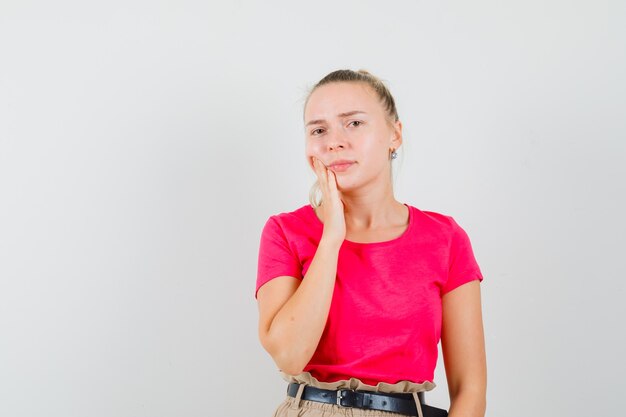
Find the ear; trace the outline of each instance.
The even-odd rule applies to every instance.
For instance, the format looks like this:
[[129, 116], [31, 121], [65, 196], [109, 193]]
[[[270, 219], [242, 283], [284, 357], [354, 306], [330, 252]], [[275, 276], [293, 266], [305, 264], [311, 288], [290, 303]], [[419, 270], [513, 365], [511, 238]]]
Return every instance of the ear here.
[[402, 125], [401, 121], [397, 120], [393, 125], [393, 136], [390, 144], [392, 148], [397, 149], [401, 146], [402, 142]]

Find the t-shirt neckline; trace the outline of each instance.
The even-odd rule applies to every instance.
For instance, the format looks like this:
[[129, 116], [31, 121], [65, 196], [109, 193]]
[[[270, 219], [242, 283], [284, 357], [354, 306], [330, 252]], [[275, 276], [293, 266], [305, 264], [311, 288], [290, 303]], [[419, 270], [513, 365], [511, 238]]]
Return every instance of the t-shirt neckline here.
[[[383, 246], [392, 244], [397, 243], [407, 238], [410, 234], [410, 230], [413, 226], [414, 222], [414, 214], [411, 206], [405, 203], [402, 204], [407, 207], [409, 214], [408, 224], [406, 228], [402, 234], [397, 237], [390, 240], [375, 242], [357, 242], [346, 239], [344, 239], [344, 244], [352, 246], [365, 246], [370, 247]], [[323, 229], [323, 222], [319, 218], [315, 212], [314, 208], [309, 204], [307, 207], [316, 224], [317, 224], [319, 228]]]

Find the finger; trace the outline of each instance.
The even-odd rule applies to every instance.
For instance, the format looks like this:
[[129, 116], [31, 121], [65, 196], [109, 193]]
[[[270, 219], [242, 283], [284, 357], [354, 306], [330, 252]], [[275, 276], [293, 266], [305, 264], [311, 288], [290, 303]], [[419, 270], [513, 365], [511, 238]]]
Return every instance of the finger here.
[[328, 169], [327, 168], [328, 182], [328, 187], [330, 191], [337, 191], [337, 186], [335, 173], [332, 170]]
[[320, 170], [319, 165], [319, 160], [316, 159], [318, 158], [312, 157], [311, 160], [312, 160], [312, 164], [314, 172], [318, 175]]
[[337, 179], [336, 175], [332, 170], [328, 169], [328, 189], [330, 194], [334, 197], [338, 199], [341, 199], [341, 193], [338, 188]]
[[315, 171], [323, 191], [326, 191], [328, 186], [328, 181], [327, 170], [322, 162], [316, 158], [314, 158]]

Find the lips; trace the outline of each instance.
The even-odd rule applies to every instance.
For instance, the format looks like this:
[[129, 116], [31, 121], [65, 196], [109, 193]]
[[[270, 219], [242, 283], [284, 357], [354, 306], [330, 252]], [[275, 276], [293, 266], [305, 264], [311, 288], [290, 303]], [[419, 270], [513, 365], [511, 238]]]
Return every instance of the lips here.
[[354, 163], [354, 161], [350, 160], [345, 160], [341, 159], [343, 160], [337, 160], [332, 162], [327, 166], [330, 167], [331, 167], [343, 165], [349, 165]]
[[351, 166], [355, 164], [355, 162], [354, 161], [346, 160], [338, 160], [334, 161], [328, 166], [332, 171], [337, 172], [343, 172], [349, 169]]

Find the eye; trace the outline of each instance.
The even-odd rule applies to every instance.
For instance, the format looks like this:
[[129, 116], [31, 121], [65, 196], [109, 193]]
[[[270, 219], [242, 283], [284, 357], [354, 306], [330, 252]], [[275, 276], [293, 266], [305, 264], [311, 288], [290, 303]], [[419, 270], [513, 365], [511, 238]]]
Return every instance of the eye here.
[[[313, 129], [315, 130], [311, 131], [311, 135], [317, 135], [321, 134], [321, 132], [324, 130], [320, 128], [317, 129]], [[318, 133], [319, 131], [320, 133]]]
[[363, 124], [363, 122], [356, 120], [351, 122], [350, 121], [349, 125], [352, 125], [356, 127], [362, 124]]

